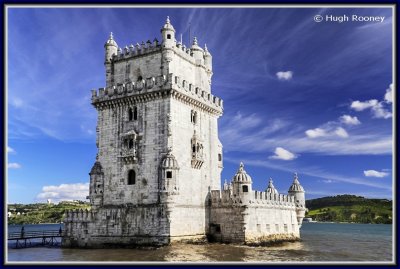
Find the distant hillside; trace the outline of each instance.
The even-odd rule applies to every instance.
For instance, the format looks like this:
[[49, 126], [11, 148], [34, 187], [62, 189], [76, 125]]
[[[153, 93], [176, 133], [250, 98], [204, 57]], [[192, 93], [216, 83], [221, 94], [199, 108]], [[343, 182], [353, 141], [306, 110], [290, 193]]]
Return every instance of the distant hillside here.
[[65, 201], [58, 204], [35, 203], [37, 204], [9, 204], [7, 209], [8, 215], [8, 224], [28, 224], [51, 223], [59, 223], [62, 221], [64, 212], [71, 209], [90, 209], [90, 204], [86, 202], [78, 201], [71, 202]]
[[319, 199], [306, 200], [306, 206], [309, 211], [307, 212], [306, 217], [310, 217], [317, 221], [349, 222], [362, 223], [379, 223], [392, 224], [392, 201], [385, 199], [369, 199], [361, 196], [349, 195], [338, 195], [338, 196], [318, 198]]

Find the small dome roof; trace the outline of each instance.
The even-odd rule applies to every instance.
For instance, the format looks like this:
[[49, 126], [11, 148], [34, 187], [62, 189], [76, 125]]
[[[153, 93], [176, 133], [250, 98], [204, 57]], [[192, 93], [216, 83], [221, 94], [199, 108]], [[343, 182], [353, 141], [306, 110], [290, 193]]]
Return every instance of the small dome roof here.
[[266, 190], [267, 193], [278, 194], [278, 192], [276, 188], [274, 187], [272, 177], [271, 179], [270, 177], [268, 186]]
[[203, 50], [199, 45], [198, 47], [197, 37], [194, 37], [193, 42], [191, 48], [192, 51], [194, 51], [194, 50], [203, 52]]
[[89, 174], [89, 175], [98, 174], [96, 175], [101, 174], [103, 173], [101, 163], [98, 161], [96, 161], [93, 166]]
[[117, 43], [116, 42], [113, 38], [113, 34], [111, 31], [109, 39], [106, 41], [105, 46], [113, 46], [118, 47]]
[[252, 179], [251, 178], [246, 172], [244, 169], [244, 165], [242, 161], [236, 174], [233, 179], [233, 182], [248, 183], [252, 183]]
[[296, 172], [294, 175], [294, 180], [292, 184], [289, 189], [289, 192], [304, 192], [304, 188], [301, 186], [299, 181], [298, 180], [298, 176]]
[[173, 154], [171, 153], [171, 149], [169, 149], [167, 154], [165, 156], [162, 161], [162, 163], [161, 167], [164, 169], [179, 169], [179, 167], [178, 163], [175, 158]]
[[171, 23], [170, 22], [169, 16], [167, 16], [166, 22], [161, 30], [162, 31], [166, 30], [170, 30], [174, 32], [175, 32], [175, 30]]

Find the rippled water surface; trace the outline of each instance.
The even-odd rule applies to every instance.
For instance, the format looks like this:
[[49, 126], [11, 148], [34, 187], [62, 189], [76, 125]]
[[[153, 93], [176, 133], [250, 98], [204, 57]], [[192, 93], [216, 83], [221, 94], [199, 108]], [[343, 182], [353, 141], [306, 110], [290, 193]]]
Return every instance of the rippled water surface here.
[[[72, 261], [76, 262], [83, 261], [108, 261], [112, 262], [119, 261], [174, 261], [211, 262], [226, 261], [277, 262], [281, 261], [290, 262], [319, 261], [392, 261], [392, 225], [362, 224], [315, 223], [306, 223], [302, 225], [301, 234], [302, 239], [300, 242], [288, 243], [271, 247], [254, 247], [226, 244], [205, 244], [201, 245], [177, 244], [156, 249], [66, 249], [58, 247], [35, 247], [20, 249], [15, 249], [13, 244], [9, 244], [8, 251], [8, 261], [58, 261], [67, 262]], [[46, 229], [57, 230], [60, 225], [26, 225], [24, 231]], [[9, 226], [9, 231], [19, 231], [21, 226]]]

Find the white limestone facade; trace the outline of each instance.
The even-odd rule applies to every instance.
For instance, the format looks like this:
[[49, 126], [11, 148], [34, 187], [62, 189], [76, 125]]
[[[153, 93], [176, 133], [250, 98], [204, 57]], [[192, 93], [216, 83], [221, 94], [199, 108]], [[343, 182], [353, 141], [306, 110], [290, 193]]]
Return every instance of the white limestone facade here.
[[249, 243], [266, 242], [279, 238], [287, 240], [299, 238], [299, 230], [305, 210], [304, 190], [296, 178], [288, 195], [253, 191], [251, 179], [245, 172], [242, 164], [230, 185], [221, 190], [221, 173], [223, 166], [222, 145], [218, 137], [218, 118], [223, 114], [223, 101], [211, 93], [212, 57], [207, 47], [201, 48], [195, 37], [190, 48], [176, 41], [174, 28], [168, 18], [161, 30], [161, 43], [157, 39], [119, 48], [112, 34], [105, 44], [106, 86], [92, 92], [92, 104], [97, 111], [96, 143], [98, 150], [95, 163], [90, 173], [90, 195], [91, 211], [68, 211], [65, 215], [65, 234], [63, 238], [63, 247], [91, 247], [151, 245], [163, 245], [182, 240], [197, 241], [206, 239], [227, 242]]

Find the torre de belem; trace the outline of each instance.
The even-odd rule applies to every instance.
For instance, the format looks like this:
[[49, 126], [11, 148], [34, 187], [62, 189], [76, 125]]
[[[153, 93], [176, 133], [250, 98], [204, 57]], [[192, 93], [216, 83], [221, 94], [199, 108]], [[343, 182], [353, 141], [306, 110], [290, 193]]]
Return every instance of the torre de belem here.
[[230, 184], [225, 182], [221, 191], [221, 172], [223, 168], [223, 149], [218, 137], [218, 118], [223, 114], [223, 101], [211, 93], [212, 57], [206, 46], [201, 49], [195, 37], [190, 48], [176, 40], [174, 28], [168, 18], [161, 30], [162, 38], [160, 42], [156, 39], [123, 48], [119, 47], [111, 34], [105, 45], [106, 86], [97, 90], [92, 90], [92, 104], [97, 110], [96, 144], [98, 149], [96, 160], [90, 172], [90, 186], [89, 195], [91, 210], [67, 211], [64, 218], [65, 230], [62, 242], [64, 247], [89, 247], [126, 246], [158, 246], [180, 241], [196, 242], [209, 240], [218, 242], [248, 244], [262, 244], [275, 241], [300, 239], [300, 229], [305, 212], [305, 193], [296, 174], [287, 195], [278, 193], [271, 179], [265, 191], [253, 191], [251, 178], [241, 162]]

